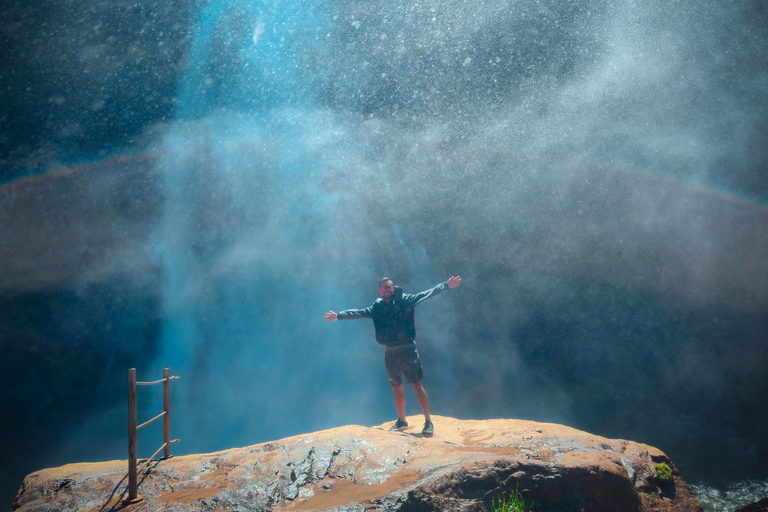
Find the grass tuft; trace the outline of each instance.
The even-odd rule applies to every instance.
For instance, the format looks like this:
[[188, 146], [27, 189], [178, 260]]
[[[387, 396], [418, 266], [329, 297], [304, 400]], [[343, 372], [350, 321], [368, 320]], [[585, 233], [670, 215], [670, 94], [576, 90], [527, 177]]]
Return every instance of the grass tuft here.
[[535, 502], [528, 503], [524, 498], [522, 493], [527, 492], [527, 488], [521, 491], [519, 488], [519, 481], [516, 486], [516, 489], [509, 493], [508, 498], [505, 491], [504, 492], [505, 483], [498, 479], [497, 480], [497, 484], [502, 491], [501, 496], [497, 499], [493, 499], [491, 511], [494, 512], [532, 512], [536, 506]]

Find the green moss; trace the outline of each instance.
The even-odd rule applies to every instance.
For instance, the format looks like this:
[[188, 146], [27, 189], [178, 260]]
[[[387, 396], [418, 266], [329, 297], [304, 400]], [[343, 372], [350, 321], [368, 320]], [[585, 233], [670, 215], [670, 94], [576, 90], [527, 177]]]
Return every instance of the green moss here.
[[673, 483], [672, 472], [669, 466], [665, 463], [653, 463], [656, 471], [656, 479], [663, 485], [667, 485]]

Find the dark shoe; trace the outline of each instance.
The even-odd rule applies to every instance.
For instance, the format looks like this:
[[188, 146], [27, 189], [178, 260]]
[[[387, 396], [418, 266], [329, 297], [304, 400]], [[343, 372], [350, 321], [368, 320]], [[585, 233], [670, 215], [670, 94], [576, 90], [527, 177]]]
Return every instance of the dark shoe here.
[[422, 432], [422, 434], [427, 435], [432, 435], [434, 432], [434, 426], [432, 422], [428, 420], [428, 421], [425, 422]]
[[408, 427], [408, 425], [407, 421], [401, 421], [399, 418], [395, 423], [390, 429], [391, 430], [403, 430]]

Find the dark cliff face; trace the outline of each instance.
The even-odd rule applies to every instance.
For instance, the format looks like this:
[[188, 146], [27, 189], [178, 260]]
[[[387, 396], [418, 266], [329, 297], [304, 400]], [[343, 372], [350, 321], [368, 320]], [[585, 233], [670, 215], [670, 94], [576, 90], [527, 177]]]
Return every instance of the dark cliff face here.
[[172, 118], [174, 114], [179, 76], [183, 71], [190, 38], [189, 28], [194, 2], [182, 1], [171, 6], [158, 3], [138, 4], [126, 1], [95, 3], [78, 0], [74, 2], [53, 2], [45, 6], [20, 2], [7, 2], [3, 7], [3, 17], [7, 23], [2, 38], [9, 55], [4, 60], [2, 78], [4, 85], [0, 94], [4, 123], [0, 140], [0, 178], [14, 178], [17, 173], [42, 171], [52, 160], [66, 161], [84, 154], [110, 153], [137, 140], [148, 127]]
[[[168, 507], [182, 511], [245, 509], [256, 511], [321, 510], [369, 510], [405, 511], [490, 510], [494, 500], [509, 499], [513, 492], [520, 492], [529, 505], [535, 502], [541, 511], [642, 511], [698, 512], [702, 510], [667, 455], [652, 447], [628, 441], [606, 439], [563, 426], [515, 420], [464, 421], [435, 416], [436, 434], [428, 438], [410, 431], [390, 432], [387, 425], [371, 428], [354, 426], [343, 427], [248, 447], [209, 454], [174, 457], [151, 464], [149, 472], [141, 475], [139, 487], [140, 508], [149, 509]], [[124, 476], [126, 461], [104, 463], [78, 464], [37, 472], [26, 479], [12, 510], [22, 512], [83, 507], [90, 509], [117, 507], [126, 496]], [[654, 463], [664, 463], [672, 469], [671, 480], [660, 485]]]

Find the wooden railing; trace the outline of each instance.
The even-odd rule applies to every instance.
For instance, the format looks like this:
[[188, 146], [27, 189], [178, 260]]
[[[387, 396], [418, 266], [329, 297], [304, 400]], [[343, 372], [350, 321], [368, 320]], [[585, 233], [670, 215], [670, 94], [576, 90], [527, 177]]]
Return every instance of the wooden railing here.
[[[170, 444], [180, 440], [170, 440], [170, 380], [178, 379], [177, 375], [171, 378], [169, 368], [163, 369], [163, 379], [151, 382], [136, 382], [136, 368], [128, 369], [128, 473], [129, 481], [127, 503], [134, 503], [143, 500], [138, 494], [138, 475], [160, 451], [164, 449], [164, 459], [170, 458]], [[141, 385], [150, 385], [163, 383], [163, 412], [151, 419], [137, 426], [137, 399], [136, 386]], [[164, 421], [163, 445], [142, 464], [141, 468], [137, 468], [137, 431], [162, 417]]]

